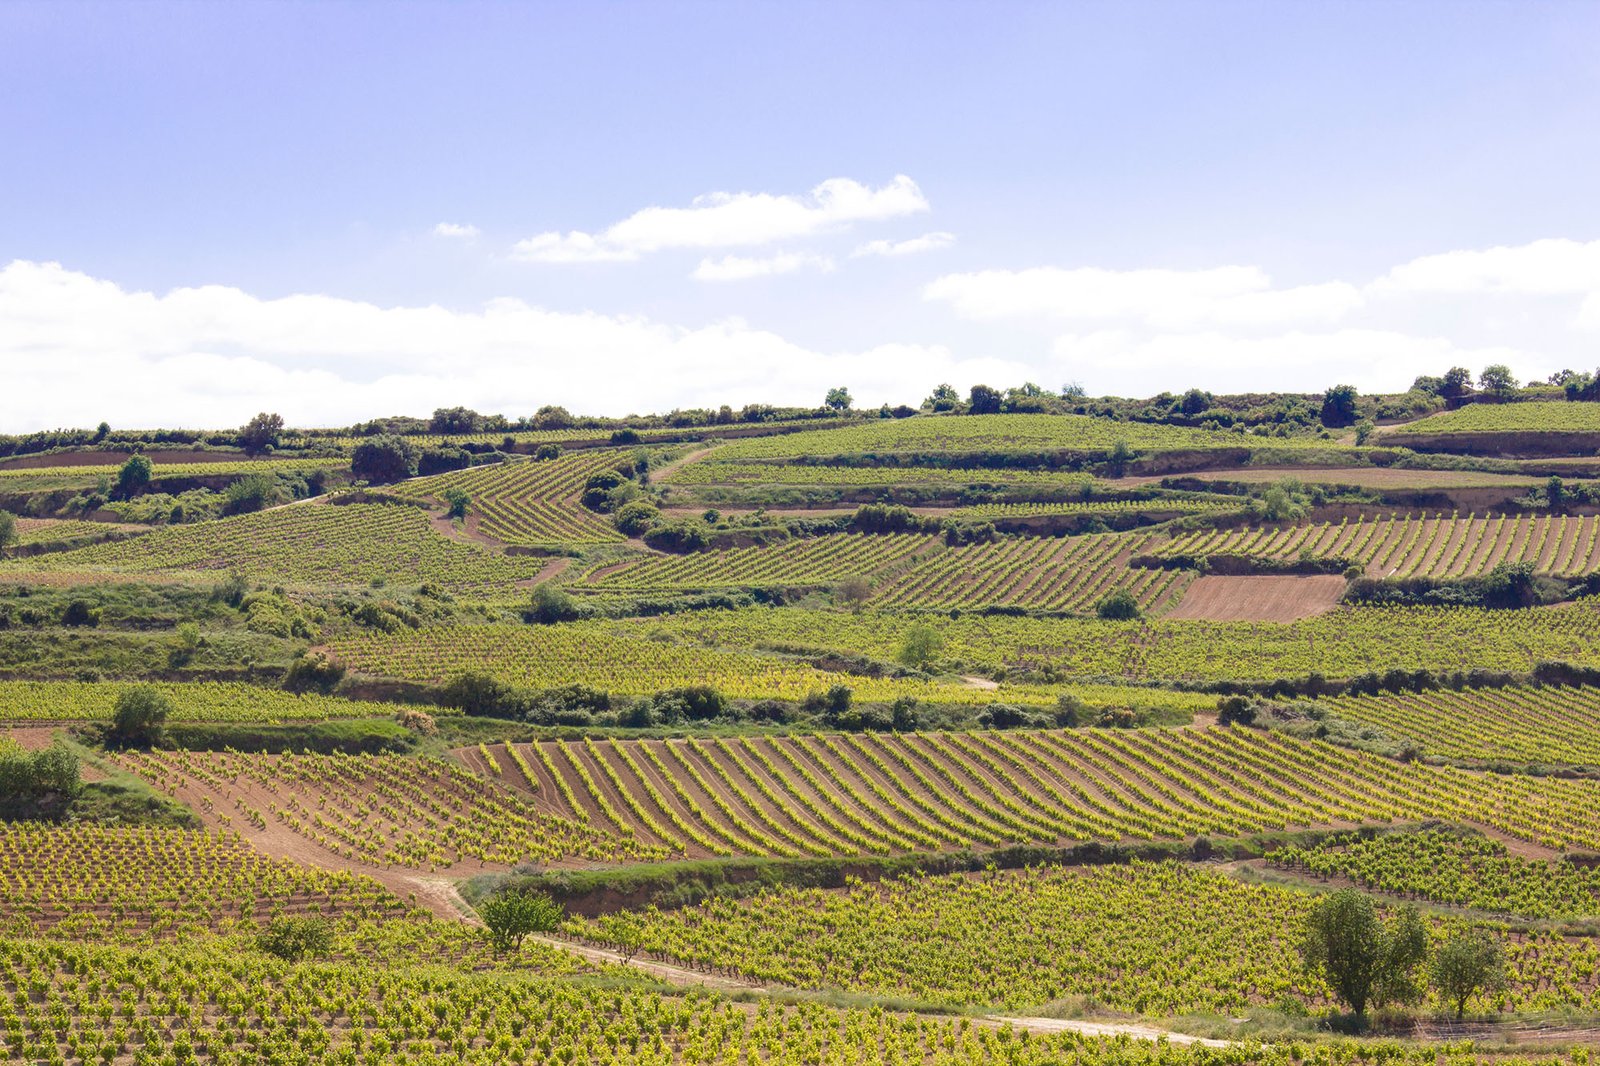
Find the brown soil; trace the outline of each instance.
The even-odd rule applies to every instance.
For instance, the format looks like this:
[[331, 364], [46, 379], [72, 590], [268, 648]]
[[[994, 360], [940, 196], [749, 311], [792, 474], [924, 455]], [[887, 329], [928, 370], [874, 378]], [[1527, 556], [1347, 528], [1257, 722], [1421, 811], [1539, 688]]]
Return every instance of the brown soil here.
[[1300, 576], [1208, 576], [1201, 576], [1190, 585], [1181, 602], [1165, 615], [1170, 619], [1235, 620], [1291, 622], [1325, 613], [1335, 607], [1346, 586], [1344, 579], [1336, 575]]
[[[63, 452], [44, 455], [31, 455], [6, 460], [0, 463], [4, 469], [31, 469], [88, 466], [122, 466], [129, 457], [129, 453], [98, 451], [84, 452]], [[157, 464], [234, 463], [252, 460], [241, 452], [222, 452], [174, 449], [170, 450], [147, 450], [141, 453]]]

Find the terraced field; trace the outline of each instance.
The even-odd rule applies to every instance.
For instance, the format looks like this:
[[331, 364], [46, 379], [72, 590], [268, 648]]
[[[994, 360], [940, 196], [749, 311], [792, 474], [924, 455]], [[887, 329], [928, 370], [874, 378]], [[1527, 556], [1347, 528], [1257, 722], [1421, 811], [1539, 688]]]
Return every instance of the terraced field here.
[[235, 569], [274, 580], [315, 584], [369, 584], [375, 580], [395, 580], [409, 585], [432, 581], [450, 589], [505, 595], [536, 576], [544, 565], [539, 558], [505, 556], [438, 535], [422, 510], [407, 506], [302, 504], [191, 525], [160, 527], [142, 537], [0, 564], [0, 571], [137, 573], [224, 572]]
[[554, 544], [614, 544], [625, 540], [608, 519], [582, 507], [578, 501], [587, 479], [601, 470], [610, 468], [620, 456], [615, 450], [597, 449], [543, 461], [520, 460], [482, 466], [407, 481], [396, 487], [396, 494], [406, 498], [439, 501], [447, 490], [457, 489], [470, 495], [469, 528], [507, 544], [530, 546]]
[[1377, 728], [1393, 739], [1419, 746], [1425, 753], [1454, 759], [1576, 765], [1600, 768], [1600, 690], [1581, 687], [1519, 687], [1449, 690], [1377, 696], [1345, 696], [1324, 701], [1336, 716]]
[[1087, 474], [1069, 471], [998, 468], [826, 465], [723, 460], [726, 446], [701, 461], [685, 465], [665, 479], [668, 484], [684, 486], [719, 485], [823, 487], [889, 487], [903, 485], [987, 485], [1069, 490], [1095, 485], [1095, 479]]
[[1264, 526], [1202, 531], [1176, 537], [1154, 553], [1162, 557], [1230, 555], [1274, 559], [1306, 557], [1356, 560], [1373, 575], [1404, 577], [1463, 577], [1484, 574], [1500, 563], [1532, 562], [1539, 572], [1576, 577], [1600, 570], [1600, 516], [1576, 516], [1416, 517], [1404, 515], [1285, 526]]
[[840, 534], [784, 541], [774, 545], [672, 556], [655, 556], [620, 564], [607, 564], [586, 576], [576, 589], [623, 593], [666, 592], [779, 585], [788, 587], [832, 585], [850, 577], [872, 577], [902, 569], [924, 555], [943, 550], [936, 538], [922, 534], [865, 535]]
[[398, 867], [433, 870], [471, 863], [476, 867], [568, 859], [609, 862], [667, 857], [668, 849], [636, 841], [632, 833], [613, 835], [589, 825], [587, 816], [551, 817], [525, 798], [442, 760], [399, 756], [281, 755], [171, 751], [120, 754], [116, 764], [198, 809], [209, 826], [234, 832], [269, 853], [294, 853], [310, 842], [326, 861], [354, 862], [375, 869]]
[[1114, 590], [1128, 590], [1145, 609], [1155, 609], [1175, 603], [1194, 574], [1178, 570], [1128, 569], [1128, 558], [1150, 549], [1158, 540], [1149, 534], [1133, 533], [1051, 538], [1016, 537], [929, 553], [892, 579], [881, 583], [872, 600], [879, 608], [920, 607], [943, 609], [1009, 606], [1058, 611], [1091, 612], [1099, 600]]
[[1600, 433], [1600, 404], [1589, 402], [1530, 401], [1502, 404], [1474, 403], [1404, 424], [1384, 436], [1402, 444], [1402, 437], [1438, 434], [1518, 433]]
[[[655, 957], [721, 967], [753, 978], [806, 988], [831, 988], [927, 1001], [951, 1007], [989, 1006], [1021, 1011], [1079, 996], [1142, 1015], [1233, 1014], [1287, 998], [1322, 1006], [1331, 999], [1328, 988], [1282, 947], [1282, 930], [1302, 926], [1313, 898], [1281, 887], [1247, 884], [1212, 870], [1173, 864], [1088, 868], [1045, 867], [978, 878], [956, 875], [855, 886], [844, 891], [779, 887], [742, 900], [714, 899], [693, 908], [643, 914], [621, 914], [569, 924], [569, 930], [588, 939], [645, 950]], [[1492, 929], [1508, 955], [1509, 987], [1476, 1002], [1476, 1010], [1592, 1008], [1600, 1001], [1600, 957], [1584, 938], [1523, 937]]]
[[315, 913], [354, 920], [405, 917], [409, 908], [371, 878], [265, 857], [237, 834], [139, 827], [0, 825], [0, 934], [11, 936], [47, 935], [110, 941], [223, 931], [278, 915]]
[[[172, 722], [231, 722], [276, 723], [354, 718], [388, 718], [396, 712], [395, 705], [312, 694], [297, 694], [266, 686], [221, 682], [157, 683], [154, 687], [170, 700]], [[0, 722], [110, 721], [119, 696], [134, 685], [124, 682], [27, 681], [0, 681]]]
[[1251, 730], [1101, 730], [839, 735], [632, 741], [587, 739], [462, 751], [461, 755], [556, 816], [688, 855], [841, 855], [1102, 839], [1153, 839], [1438, 817], [1476, 823], [1551, 848], [1600, 845], [1591, 805], [1600, 801], [1600, 782], [1513, 778], [1438, 767], [1406, 766], [1374, 756]]

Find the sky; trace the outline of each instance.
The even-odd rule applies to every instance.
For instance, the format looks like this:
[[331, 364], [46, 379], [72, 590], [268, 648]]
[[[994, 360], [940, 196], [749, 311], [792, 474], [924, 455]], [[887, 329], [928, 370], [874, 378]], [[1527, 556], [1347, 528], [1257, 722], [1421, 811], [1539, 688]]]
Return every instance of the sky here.
[[0, 1], [0, 433], [77, 425], [228, 426], [268, 409], [299, 425], [333, 425], [460, 404], [518, 417], [549, 403], [602, 415], [755, 402], [813, 405], [838, 384], [863, 404], [917, 403], [936, 385], [1080, 384], [1092, 394], [1143, 396], [1195, 386], [1217, 391], [1403, 390], [1417, 374], [1506, 362], [1524, 380], [1600, 365], [1600, 2], [726, 3], [40, 3]]

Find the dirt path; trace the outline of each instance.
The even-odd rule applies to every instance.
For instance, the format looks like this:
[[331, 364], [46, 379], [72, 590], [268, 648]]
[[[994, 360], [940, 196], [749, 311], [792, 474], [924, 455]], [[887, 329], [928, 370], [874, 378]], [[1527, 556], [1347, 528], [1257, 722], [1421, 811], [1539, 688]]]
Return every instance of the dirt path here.
[[991, 691], [996, 690], [1000, 687], [998, 683], [990, 679], [978, 676], [962, 675], [961, 679], [967, 687], [980, 690]]
[[995, 1024], [1005, 1024], [1037, 1033], [1073, 1032], [1088, 1036], [1109, 1037], [1123, 1036], [1150, 1041], [1165, 1039], [1173, 1044], [1194, 1045], [1217, 1048], [1231, 1047], [1230, 1041], [1199, 1037], [1170, 1031], [1144, 1024], [1010, 1016], [1000, 1015], [988, 1015], [983, 1020]]
[[665, 481], [678, 471], [688, 464], [700, 461], [718, 448], [723, 446], [727, 442], [717, 442], [690, 452], [662, 466], [649, 471], [651, 482]]

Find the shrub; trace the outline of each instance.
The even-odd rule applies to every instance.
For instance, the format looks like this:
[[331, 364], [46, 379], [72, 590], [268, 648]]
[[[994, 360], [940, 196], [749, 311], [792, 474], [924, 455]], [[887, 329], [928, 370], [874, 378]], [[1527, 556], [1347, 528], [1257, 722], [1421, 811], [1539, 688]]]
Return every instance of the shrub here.
[[439, 702], [444, 706], [460, 710], [470, 716], [507, 717], [515, 713], [515, 708], [509, 705], [513, 690], [490, 675], [479, 672], [467, 672], [456, 676], [439, 691]]
[[170, 701], [161, 691], [150, 686], [138, 686], [125, 690], [117, 699], [108, 736], [109, 740], [125, 746], [148, 746], [160, 740], [166, 722], [172, 710]]
[[278, 446], [285, 424], [283, 419], [279, 414], [262, 412], [253, 417], [239, 431], [238, 442], [246, 452], [254, 454], [270, 451]]
[[943, 636], [934, 628], [923, 624], [918, 624], [911, 627], [906, 633], [897, 654], [898, 661], [907, 666], [917, 669], [925, 669], [937, 659], [943, 650], [944, 642]]
[[332, 930], [326, 919], [307, 916], [278, 916], [257, 936], [257, 945], [262, 951], [292, 963], [325, 955], [332, 947]]
[[447, 517], [454, 519], [464, 519], [467, 515], [471, 500], [470, 495], [460, 488], [452, 487], [444, 491], [443, 496], [448, 506], [447, 511]]
[[308, 651], [293, 661], [284, 674], [283, 687], [289, 691], [299, 693], [314, 691], [328, 694], [340, 683], [346, 672], [346, 668], [332, 660], [326, 653]]
[[1141, 609], [1136, 598], [1128, 589], [1117, 589], [1102, 598], [1096, 605], [1096, 616], [1104, 620], [1127, 620], [1136, 619], [1141, 616]]
[[1243, 726], [1252, 726], [1258, 717], [1258, 707], [1254, 702], [1244, 696], [1226, 696], [1218, 700], [1218, 725], [1229, 726], [1236, 724]]
[[613, 520], [616, 528], [626, 536], [635, 537], [642, 536], [660, 519], [660, 513], [654, 505], [642, 499], [626, 504], [617, 510]]
[[379, 484], [397, 481], [415, 474], [417, 467], [416, 451], [410, 442], [398, 436], [384, 434], [367, 439], [356, 445], [351, 454], [351, 470], [356, 478]]
[[61, 621], [62, 625], [70, 627], [95, 627], [99, 625], [101, 618], [101, 611], [90, 604], [86, 599], [76, 598], [69, 602], [63, 611]]
[[549, 624], [576, 619], [583, 613], [573, 596], [564, 589], [546, 581], [536, 586], [532, 594], [530, 607], [524, 616], [525, 620], [538, 624]]

